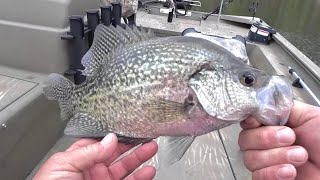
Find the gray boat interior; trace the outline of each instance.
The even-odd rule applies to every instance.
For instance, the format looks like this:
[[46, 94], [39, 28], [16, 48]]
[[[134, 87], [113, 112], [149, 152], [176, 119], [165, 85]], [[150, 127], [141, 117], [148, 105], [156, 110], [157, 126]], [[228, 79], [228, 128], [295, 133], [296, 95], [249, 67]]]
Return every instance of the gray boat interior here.
[[[69, 15], [85, 15], [85, 10], [99, 8], [99, 0], [70, 0], [66, 1], [58, 0], [42, 1], [34, 0], [27, 3], [16, 0], [1, 0], [0, 5], [0, 143], [0, 179], [31, 179], [41, 164], [51, 155], [56, 152], [65, 150], [76, 139], [63, 136], [63, 130], [67, 122], [60, 121], [60, 112], [57, 102], [47, 100], [44, 96], [42, 90], [45, 80], [50, 72], [63, 73], [69, 68], [68, 42], [61, 40], [61, 36], [69, 30], [68, 19]], [[241, 130], [238, 124], [198, 137], [181, 161], [173, 165], [163, 173], [159, 173], [156, 179], [181, 179], [251, 179], [251, 173], [244, 167], [237, 141], [238, 134]], [[286, 76], [291, 83], [296, 79], [287, 71], [289, 65], [295, 69], [314, 93], [320, 99], [320, 69], [283, 37], [278, 33], [273, 36], [274, 40], [268, 45], [252, 43], [247, 43], [247, 51], [250, 62], [253, 66], [273, 74], [280, 74]], [[250, 17], [222, 15], [220, 22], [217, 26], [217, 15], [212, 15], [205, 21], [200, 19], [201, 12], [193, 12], [192, 17], [174, 18], [172, 23], [167, 23], [167, 14], [160, 14], [158, 7], [150, 7], [149, 11], [144, 10], [138, 11], [136, 19], [138, 25], [152, 29], [159, 36], [180, 35], [184, 29], [192, 27], [205, 34], [229, 37], [237, 35], [247, 36], [252, 21]], [[315, 105], [315, 102], [304, 89], [294, 87], [295, 99]]]

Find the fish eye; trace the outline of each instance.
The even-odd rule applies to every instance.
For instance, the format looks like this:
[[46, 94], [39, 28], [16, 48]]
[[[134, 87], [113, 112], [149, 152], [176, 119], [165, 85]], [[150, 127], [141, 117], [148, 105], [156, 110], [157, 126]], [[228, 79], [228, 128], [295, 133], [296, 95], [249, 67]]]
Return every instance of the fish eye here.
[[255, 84], [256, 79], [254, 75], [251, 73], [248, 72], [244, 73], [240, 79], [240, 82], [244, 85], [249, 87]]

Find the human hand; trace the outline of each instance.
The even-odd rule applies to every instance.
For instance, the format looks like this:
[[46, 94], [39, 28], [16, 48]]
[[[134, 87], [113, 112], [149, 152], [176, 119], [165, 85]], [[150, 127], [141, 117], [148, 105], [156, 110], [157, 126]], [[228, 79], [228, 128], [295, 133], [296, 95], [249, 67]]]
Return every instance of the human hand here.
[[141, 179], [145, 180], [152, 179], [155, 175], [156, 172], [154, 167], [150, 166], [146, 166], [130, 175], [135, 169], [156, 154], [157, 150], [157, 144], [153, 141], [142, 145], [126, 156], [115, 162], [114, 161], [121, 155], [133, 147], [132, 145], [126, 145], [118, 143], [117, 137], [113, 134], [109, 134], [100, 142], [93, 139], [83, 139], [78, 141], [72, 145], [64, 152], [57, 153], [49, 158], [34, 177], [34, 180], [40, 180], [44, 179], [48, 180], [61, 179], [74, 179], [81, 180], [79, 179], [92, 180], [97, 179], [116, 180], [120, 179], [133, 180], [137, 180]]
[[239, 136], [239, 143], [240, 149], [244, 151], [244, 161], [245, 165], [252, 173], [252, 179], [257, 180], [293, 179], [306, 179], [311, 180], [320, 178], [320, 108], [306, 104], [301, 102], [295, 101], [295, 104], [291, 111], [289, 120], [286, 126], [263, 126], [254, 119], [250, 118], [242, 122], [240, 126], [244, 129]]

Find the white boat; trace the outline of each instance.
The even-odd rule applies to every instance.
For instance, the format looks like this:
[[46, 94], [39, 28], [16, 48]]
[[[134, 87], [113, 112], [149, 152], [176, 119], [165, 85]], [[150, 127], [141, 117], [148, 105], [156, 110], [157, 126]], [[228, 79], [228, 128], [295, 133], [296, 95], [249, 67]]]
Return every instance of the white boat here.
[[[72, 15], [85, 15], [87, 9], [99, 9], [99, 0], [75, 0], [63, 1], [59, 0], [20, 2], [9, 0], [1, 0], [0, 5], [0, 143], [0, 179], [31, 179], [38, 168], [45, 159], [54, 153], [66, 149], [75, 139], [62, 135], [66, 122], [60, 121], [60, 112], [57, 102], [49, 101], [44, 97], [42, 90], [43, 83], [50, 72], [64, 73], [69, 69], [68, 74], [73, 76], [73, 71], [70, 67], [81, 54], [74, 52], [78, 50], [82, 51], [88, 48], [89, 31], [84, 29], [77, 29], [80, 34], [80, 40], [74, 32], [68, 33], [70, 29], [68, 17]], [[241, 130], [238, 124], [236, 124], [197, 138], [191, 147], [180, 161], [176, 163], [164, 173], [159, 173], [156, 179], [209, 179], [251, 179], [251, 173], [244, 167], [237, 141], [238, 134]], [[300, 77], [300, 84], [309, 86], [303, 88], [293, 87], [296, 99], [312, 104], [317, 105], [317, 100], [320, 96], [320, 68], [289, 42], [280, 33], [274, 33], [269, 44], [247, 42], [246, 49], [251, 65], [272, 74], [278, 74], [286, 76], [289, 81], [294, 82]], [[194, 28], [201, 35], [229, 38], [239, 35], [246, 37], [253, 23], [262, 20], [250, 17], [212, 14], [205, 21], [202, 17], [205, 13], [189, 11], [187, 16], [173, 17], [172, 22], [168, 22], [168, 15], [169, 9], [156, 5], [140, 8], [136, 15], [136, 25], [150, 28], [159, 36], [181, 35], [186, 28]], [[289, 73], [289, 66], [296, 71], [293, 75]], [[75, 22], [79, 21], [77, 25], [81, 24], [78, 17], [73, 17]], [[74, 40], [85, 43], [75, 45]], [[62, 40], [62, 37], [72, 40]], [[300, 85], [296, 81], [295, 86]]]

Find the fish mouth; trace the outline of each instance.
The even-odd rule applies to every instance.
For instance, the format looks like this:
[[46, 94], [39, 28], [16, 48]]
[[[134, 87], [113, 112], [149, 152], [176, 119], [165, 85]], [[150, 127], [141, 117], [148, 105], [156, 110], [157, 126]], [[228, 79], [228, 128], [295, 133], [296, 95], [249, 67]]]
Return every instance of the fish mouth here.
[[268, 84], [264, 87], [257, 90], [256, 94], [256, 98], [259, 105], [259, 109], [255, 116], [262, 124], [267, 125], [285, 125], [288, 121], [291, 109], [294, 103], [293, 98], [293, 92], [291, 86], [282, 77], [278, 76], [272, 76]]

